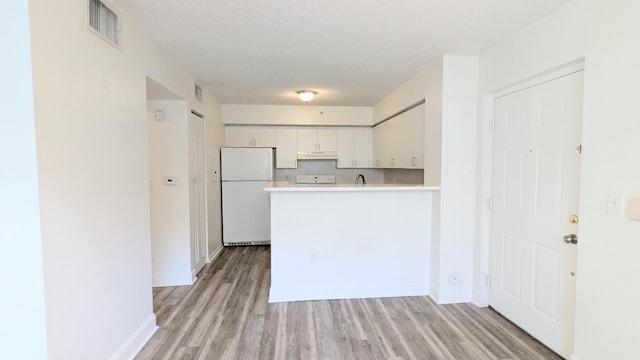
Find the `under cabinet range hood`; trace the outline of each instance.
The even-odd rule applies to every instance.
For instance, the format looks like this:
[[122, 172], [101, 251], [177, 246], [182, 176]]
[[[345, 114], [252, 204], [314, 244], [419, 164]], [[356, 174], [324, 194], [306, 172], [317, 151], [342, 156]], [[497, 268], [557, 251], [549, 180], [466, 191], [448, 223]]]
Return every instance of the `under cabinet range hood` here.
[[337, 151], [310, 151], [308, 152], [297, 152], [297, 160], [338, 160], [338, 155]]

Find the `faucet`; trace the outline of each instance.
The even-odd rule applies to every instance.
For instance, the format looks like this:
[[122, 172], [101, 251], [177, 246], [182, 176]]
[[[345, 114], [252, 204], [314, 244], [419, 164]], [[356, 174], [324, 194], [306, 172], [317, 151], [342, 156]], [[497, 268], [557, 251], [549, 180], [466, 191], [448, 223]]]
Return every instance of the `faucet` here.
[[356, 178], [355, 183], [356, 185], [360, 184], [360, 180], [362, 181], [362, 185], [365, 185], [366, 183], [366, 182], [365, 178], [363, 174], [358, 174]]

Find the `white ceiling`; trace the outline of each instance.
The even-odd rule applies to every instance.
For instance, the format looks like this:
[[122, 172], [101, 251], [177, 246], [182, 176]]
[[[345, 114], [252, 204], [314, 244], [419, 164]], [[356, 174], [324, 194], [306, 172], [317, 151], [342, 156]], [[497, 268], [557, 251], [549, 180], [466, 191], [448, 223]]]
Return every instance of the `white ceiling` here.
[[122, 11], [192, 72], [196, 79], [224, 104], [300, 104], [294, 91], [307, 88], [319, 91], [313, 105], [350, 105], [371, 106], [421, 70], [432, 59], [442, 54], [476, 54], [530, 23], [548, 14], [570, 0], [225, 0], [113, 0]]

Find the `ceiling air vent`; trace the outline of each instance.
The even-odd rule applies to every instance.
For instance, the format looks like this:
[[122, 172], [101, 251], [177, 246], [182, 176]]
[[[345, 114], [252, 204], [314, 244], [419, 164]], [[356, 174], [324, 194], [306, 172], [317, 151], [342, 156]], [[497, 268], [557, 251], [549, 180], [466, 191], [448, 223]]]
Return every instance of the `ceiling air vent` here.
[[107, 41], [117, 46], [119, 42], [119, 22], [118, 15], [108, 7], [100, 0], [88, 0], [89, 4], [88, 10], [89, 10], [88, 22], [89, 28], [93, 30]]

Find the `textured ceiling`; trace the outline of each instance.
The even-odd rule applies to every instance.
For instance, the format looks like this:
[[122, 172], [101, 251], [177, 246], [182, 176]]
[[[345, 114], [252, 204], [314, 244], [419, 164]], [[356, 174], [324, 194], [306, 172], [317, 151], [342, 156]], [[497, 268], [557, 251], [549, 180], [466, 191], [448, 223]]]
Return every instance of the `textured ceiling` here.
[[156, 43], [165, 48], [193, 73], [197, 80], [225, 104], [300, 104], [294, 91], [307, 88], [319, 91], [313, 105], [372, 105], [424, 68], [430, 60], [442, 54], [475, 54], [558, 8], [570, 0], [274, 0], [113, 0], [120, 9], [146, 32]]

